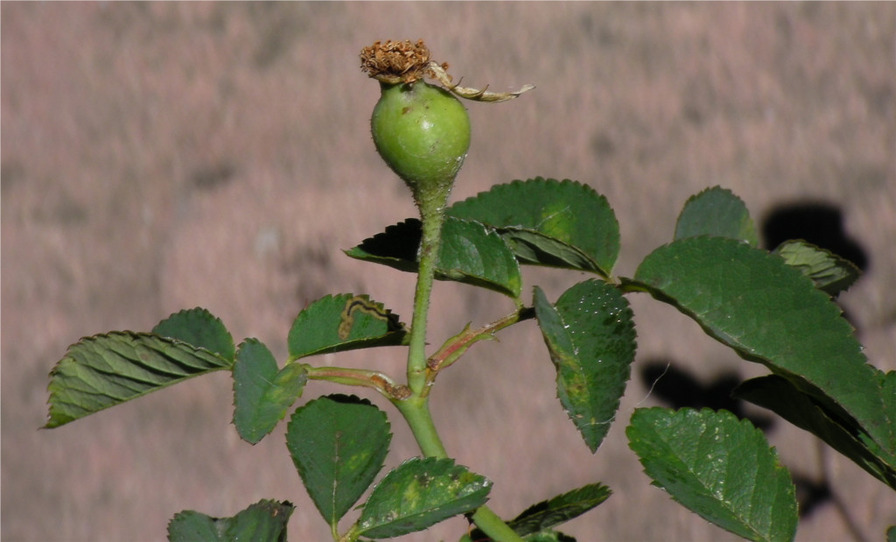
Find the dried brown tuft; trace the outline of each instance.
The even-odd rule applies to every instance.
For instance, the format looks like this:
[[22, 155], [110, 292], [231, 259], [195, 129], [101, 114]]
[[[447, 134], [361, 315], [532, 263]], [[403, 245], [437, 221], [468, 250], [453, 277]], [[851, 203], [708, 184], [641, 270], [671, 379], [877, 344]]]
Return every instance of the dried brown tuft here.
[[363, 48], [360, 55], [361, 61], [361, 69], [371, 77], [386, 83], [412, 83], [430, 74], [431, 65], [430, 52], [421, 38], [415, 44], [409, 40], [399, 41], [388, 40], [384, 43], [377, 40], [373, 45]]

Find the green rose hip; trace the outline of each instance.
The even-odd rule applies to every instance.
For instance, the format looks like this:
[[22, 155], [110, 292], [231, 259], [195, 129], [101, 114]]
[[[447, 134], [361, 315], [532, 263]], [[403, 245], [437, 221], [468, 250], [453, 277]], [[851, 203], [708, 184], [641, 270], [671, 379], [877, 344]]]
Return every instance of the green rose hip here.
[[[408, 185], [421, 212], [439, 212], [446, 202], [455, 178], [465, 159], [470, 143], [470, 121], [466, 110], [454, 95], [478, 101], [505, 101], [533, 88], [527, 85], [517, 92], [507, 93], [496, 93], [461, 87], [452, 83], [452, 77], [446, 73], [447, 64], [439, 64], [430, 60], [430, 52], [421, 39], [415, 43], [408, 41], [377, 42], [361, 51], [361, 69], [381, 83], [381, 97], [375, 107], [371, 121], [372, 134], [376, 148], [383, 159]], [[445, 88], [432, 85], [424, 81], [425, 77], [438, 80]]]
[[417, 199], [426, 197], [430, 194], [437, 197], [446, 196], [466, 156], [470, 143], [470, 122], [466, 109], [455, 97], [443, 89], [429, 84], [421, 80], [410, 84], [400, 83], [396, 84], [382, 83], [382, 94], [374, 109], [371, 121], [372, 134], [376, 148], [383, 159], [409, 186]]

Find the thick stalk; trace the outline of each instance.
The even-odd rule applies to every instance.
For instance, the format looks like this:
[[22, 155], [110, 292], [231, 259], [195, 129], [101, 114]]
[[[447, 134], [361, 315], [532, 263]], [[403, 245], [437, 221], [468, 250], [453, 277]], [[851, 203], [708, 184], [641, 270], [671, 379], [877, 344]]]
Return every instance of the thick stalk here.
[[[450, 186], [441, 197], [427, 199], [416, 197], [422, 220], [422, 234], [418, 257], [418, 274], [411, 329], [407, 369], [408, 382], [412, 395], [405, 400], [392, 400], [408, 423], [423, 454], [428, 457], [444, 458], [448, 456], [432, 419], [428, 403], [427, 377], [426, 332], [429, 306], [441, 237], [441, 230], [444, 220], [444, 205]], [[500, 542], [522, 542], [521, 538], [491, 510], [483, 505], [471, 516], [476, 525], [493, 539]]]
[[[444, 221], [444, 210], [453, 180], [421, 190], [411, 186], [421, 217], [421, 239], [418, 255], [418, 273], [411, 327], [407, 368], [408, 384], [412, 395], [404, 400], [392, 400], [406, 420], [423, 454], [428, 457], [444, 458], [448, 456], [432, 419], [428, 403], [428, 371], [426, 349], [427, 326], [429, 306], [441, 240], [441, 232]], [[483, 505], [471, 516], [476, 525], [497, 542], [523, 542], [521, 538], [491, 510]]]
[[418, 253], [418, 273], [415, 293], [407, 367], [408, 385], [415, 396], [423, 395], [426, 382], [426, 343], [428, 312], [441, 239], [441, 231], [444, 220], [444, 205], [450, 188], [450, 184], [443, 194], [427, 197], [423, 195], [415, 196], [421, 216], [422, 224], [421, 240]]
[[472, 519], [477, 526], [491, 538], [498, 542], [523, 542], [523, 539], [515, 532], [496, 514], [491, 509], [486, 506], [482, 506], [472, 515]]
[[424, 456], [429, 457], [444, 458], [448, 457], [447, 453], [435, 427], [428, 405], [428, 398], [416, 396], [409, 399], [393, 401], [409, 425]]

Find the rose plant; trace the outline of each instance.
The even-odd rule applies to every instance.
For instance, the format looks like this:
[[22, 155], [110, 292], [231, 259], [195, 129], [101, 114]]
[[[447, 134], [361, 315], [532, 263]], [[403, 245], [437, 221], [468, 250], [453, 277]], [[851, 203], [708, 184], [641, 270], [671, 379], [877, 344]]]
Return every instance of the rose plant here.
[[[556, 527], [603, 503], [612, 493], [603, 483], [592, 482], [531, 506], [513, 518], [500, 518], [486, 506], [492, 482], [451, 459], [430, 414], [428, 399], [439, 373], [455, 364], [469, 348], [524, 320], [536, 320], [555, 369], [558, 400], [592, 452], [597, 451], [615, 418], [636, 351], [635, 325], [626, 295], [644, 293], [679, 310], [744, 359], [768, 367], [768, 375], [745, 381], [734, 393], [819, 437], [881, 482], [896, 490], [896, 374], [872, 367], [833, 299], [859, 277], [856, 267], [835, 255], [801, 240], [788, 241], [771, 252], [758, 248], [757, 232], [743, 201], [726, 189], [715, 186], [693, 196], [683, 206], [670, 241], [645, 257], [631, 278], [612, 274], [620, 246], [618, 222], [606, 198], [580, 182], [539, 178], [513, 181], [449, 206], [451, 188], [470, 145], [470, 120], [458, 97], [483, 102], [508, 101], [533, 87], [502, 94], [458, 86], [422, 43], [386, 41], [361, 50], [362, 70], [380, 82], [381, 96], [370, 119], [374, 143], [381, 157], [409, 187], [420, 214], [391, 226], [346, 251], [349, 257], [414, 273], [417, 281], [410, 325], [368, 295], [338, 294], [317, 299], [299, 312], [287, 337], [289, 357], [280, 364], [263, 343], [250, 337], [237, 344], [222, 322], [201, 307], [170, 315], [149, 332], [115, 331], [84, 338], [72, 345], [50, 374], [48, 429], [193, 377], [223, 370], [233, 374], [233, 422], [241, 438], [254, 445], [271, 432], [301, 396], [309, 379], [373, 388], [392, 404], [411, 430], [422, 452], [380, 477], [392, 435], [386, 413], [369, 401], [345, 394], [317, 397], [292, 410], [285, 442], [301, 480], [337, 542], [389, 538], [421, 530], [455, 515], [466, 515], [472, 526], [458, 537], [466, 541], [572, 540]], [[626, 430], [630, 446], [653, 481], [679, 503], [713, 523], [749, 540], [793, 540], [799, 522], [794, 483], [760, 430], [726, 411], [637, 407]], [[285, 540], [292, 503], [265, 499], [228, 518], [216, 518], [194, 511], [178, 512], [167, 526], [170, 540]], [[465, 327], [433, 351], [427, 353], [426, 328], [434, 280], [458, 281], [508, 297], [513, 309], [496, 321]], [[368, 368], [339, 367], [315, 363], [318, 354], [387, 346], [407, 349], [407, 373], [401, 378]], [[591, 274], [551, 301], [540, 287], [523, 289], [520, 265], [537, 265]]]

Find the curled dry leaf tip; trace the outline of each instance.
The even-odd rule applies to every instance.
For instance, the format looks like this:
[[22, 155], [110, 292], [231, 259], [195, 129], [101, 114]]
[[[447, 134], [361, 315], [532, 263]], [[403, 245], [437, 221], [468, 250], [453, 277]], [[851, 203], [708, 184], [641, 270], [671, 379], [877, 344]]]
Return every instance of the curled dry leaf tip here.
[[443, 85], [445, 89], [460, 97], [471, 100], [485, 102], [498, 102], [510, 100], [534, 88], [534, 85], [526, 85], [515, 91], [502, 93], [488, 91], [487, 86], [482, 89], [463, 87], [453, 82], [453, 77], [447, 72], [448, 64], [433, 61], [429, 50], [421, 38], [415, 42], [409, 40], [399, 41], [388, 40], [384, 42], [378, 41], [362, 49], [360, 56], [361, 60], [361, 69], [371, 77], [385, 84], [411, 84], [426, 77], [436, 80]]

